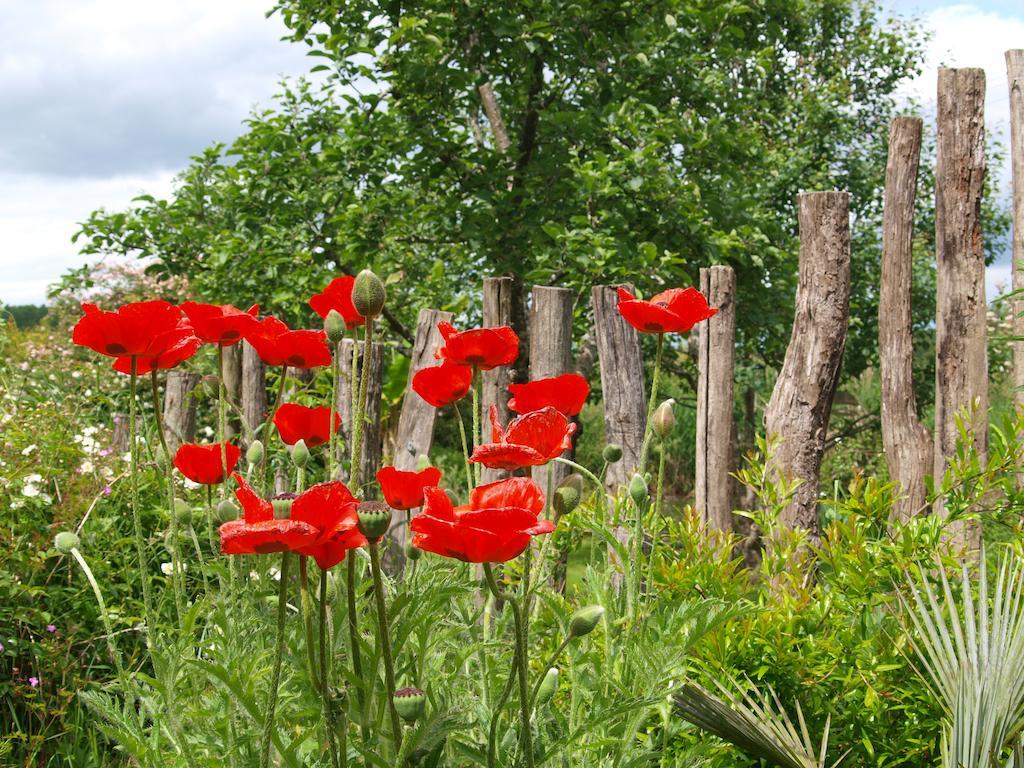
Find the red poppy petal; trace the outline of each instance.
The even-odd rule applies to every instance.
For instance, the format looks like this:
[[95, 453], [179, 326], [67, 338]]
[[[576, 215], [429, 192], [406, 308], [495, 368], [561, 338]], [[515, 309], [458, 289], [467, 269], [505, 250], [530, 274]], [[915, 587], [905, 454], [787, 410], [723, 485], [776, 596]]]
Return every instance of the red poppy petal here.
[[264, 554], [289, 550], [296, 551], [307, 546], [317, 538], [317, 530], [306, 523], [286, 519], [282, 520], [272, 519], [260, 522], [252, 523], [241, 520], [228, 521], [219, 527], [222, 554]]
[[680, 324], [677, 330], [681, 332], [688, 331], [699, 322], [709, 319], [717, 313], [717, 309], [709, 306], [705, 296], [697, 288], [690, 287], [685, 289], [671, 289], [651, 298], [652, 303], [666, 304], [668, 309], [680, 319]]
[[513, 396], [508, 402], [508, 407], [511, 411], [522, 414], [549, 406], [570, 417], [578, 415], [589, 394], [590, 386], [586, 379], [579, 374], [571, 373], [521, 384], [510, 384], [508, 388]]
[[445, 360], [441, 365], [421, 369], [415, 373], [412, 379], [412, 389], [426, 402], [436, 408], [445, 407], [464, 398], [470, 391], [472, 384], [472, 369]]
[[238, 485], [234, 495], [242, 507], [245, 522], [254, 523], [266, 521], [274, 518], [274, 512], [272, 503], [259, 497], [242, 476], [234, 472], [232, 476]]
[[565, 415], [550, 407], [546, 407], [540, 410], [531, 412], [513, 419], [505, 430], [504, 441], [508, 444], [523, 445], [532, 448], [546, 460], [559, 455], [565, 450], [566, 438], [575, 431], [575, 425], [570, 423]]
[[617, 306], [620, 315], [633, 327], [640, 332], [649, 333], [662, 333], [675, 332], [680, 323], [679, 317], [666, 308], [642, 301], [622, 301]]
[[547, 459], [532, 448], [520, 445], [502, 444], [484, 444], [476, 447], [470, 458], [471, 462], [482, 464], [489, 468], [496, 469], [513, 470], [529, 466], [536, 466], [544, 463]]
[[316, 484], [301, 494], [293, 501], [290, 515], [291, 519], [308, 523], [323, 533], [334, 530], [344, 522], [351, 528], [357, 524], [356, 511], [357, 501], [345, 484], [337, 480]]
[[474, 488], [470, 497], [470, 507], [476, 509], [514, 507], [525, 509], [536, 514], [542, 512], [545, 506], [545, 496], [542, 490], [532, 479], [523, 477], [511, 477]]

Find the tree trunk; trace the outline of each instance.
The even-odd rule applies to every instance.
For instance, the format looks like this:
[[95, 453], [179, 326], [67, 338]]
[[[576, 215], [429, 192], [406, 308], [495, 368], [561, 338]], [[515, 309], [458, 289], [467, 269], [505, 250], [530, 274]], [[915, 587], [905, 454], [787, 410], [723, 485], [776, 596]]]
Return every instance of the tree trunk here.
[[700, 289], [712, 306], [718, 307], [718, 313], [705, 323], [699, 324], [691, 338], [695, 341], [698, 360], [696, 455], [696, 506], [708, 527], [730, 532], [733, 528], [734, 482], [732, 477], [735, 436], [733, 413], [734, 355], [736, 315], [736, 284], [734, 270], [726, 265], [700, 269]]
[[810, 544], [821, 542], [817, 507], [820, 468], [832, 404], [839, 377], [849, 317], [850, 269], [849, 195], [844, 192], [811, 192], [798, 195], [800, 238], [799, 271], [795, 319], [784, 363], [765, 413], [766, 435], [776, 440], [771, 468], [777, 476], [798, 483], [789, 503], [781, 514], [781, 523], [807, 531]]
[[[939, 69], [938, 82], [936, 188], [937, 307], [936, 330], [936, 376], [934, 480], [938, 488], [960, 437], [956, 417], [968, 411], [974, 446], [983, 467], [987, 457], [987, 375], [985, 273], [981, 226], [981, 204], [985, 171], [984, 148], [984, 115], [985, 75], [982, 69]], [[950, 541], [959, 548], [976, 549], [980, 544], [980, 527], [976, 522], [958, 521], [950, 524]], [[941, 496], [934, 505], [936, 513], [945, 513]]]
[[246, 341], [240, 342], [242, 363], [241, 398], [241, 405], [242, 415], [245, 423], [243, 428], [246, 444], [253, 439], [254, 432], [266, 419], [268, 407], [268, 400], [266, 388], [266, 367], [253, 347]]
[[[530, 335], [535, 341], [530, 350], [530, 380], [553, 377], [572, 372], [572, 328], [574, 293], [569, 289], [555, 287], [535, 286], [532, 295], [533, 299], [530, 320]], [[559, 462], [553, 462], [547, 467], [534, 467], [532, 473], [534, 481], [546, 491], [550, 466], [553, 488], [558, 486], [569, 473], [569, 468]], [[571, 450], [562, 455], [572, 458]]]
[[[499, 421], [505, 426], [510, 418], [507, 406], [509, 395], [507, 387], [511, 379], [509, 367], [502, 366], [482, 373], [481, 410], [480, 418], [482, 434], [481, 439], [484, 443], [489, 442], [490, 429], [489, 412], [491, 405], [496, 405]], [[483, 285], [483, 327], [513, 326], [513, 307], [514, 301], [513, 278], [509, 277], [484, 278]], [[482, 467], [481, 479], [483, 483], [489, 483], [506, 476], [504, 471]], [[520, 349], [520, 357], [527, 353]]]
[[[1012, 216], [1013, 225], [1012, 242], [1012, 287], [1015, 292], [1024, 289], [1024, 48], [1005, 52], [1009, 89], [1010, 129], [1010, 141], [1013, 193]], [[1014, 341], [1013, 345], [1015, 401], [1019, 407], [1024, 407], [1024, 342]], [[1014, 337], [1024, 338], [1024, 296], [1019, 296], [1014, 299], [1011, 307]]]
[[901, 494], [893, 508], [892, 519], [905, 523], [924, 505], [926, 496], [925, 477], [930, 471], [933, 453], [931, 435], [918, 418], [913, 377], [913, 348], [911, 314], [912, 300], [912, 245], [916, 190], [921, 144], [922, 120], [914, 117], [897, 117], [891, 122], [885, 187], [883, 224], [883, 246], [879, 303], [879, 347], [881, 386], [881, 423], [884, 449], [891, 480], [899, 483]]
[[201, 378], [199, 374], [181, 370], [172, 370], [167, 373], [165, 388], [164, 407], [163, 416], [167, 440], [172, 460], [174, 454], [181, 443], [194, 441], [196, 430], [196, 403], [193, 393]]
[[[604, 404], [605, 443], [621, 445], [623, 453], [622, 459], [608, 467], [606, 483], [611, 492], [626, 484], [638, 467], [646, 423], [646, 401], [643, 364], [638, 332], [624, 320], [617, 310], [618, 299], [615, 286], [593, 286], [592, 301]], [[629, 290], [633, 291], [632, 285], [625, 285]]]

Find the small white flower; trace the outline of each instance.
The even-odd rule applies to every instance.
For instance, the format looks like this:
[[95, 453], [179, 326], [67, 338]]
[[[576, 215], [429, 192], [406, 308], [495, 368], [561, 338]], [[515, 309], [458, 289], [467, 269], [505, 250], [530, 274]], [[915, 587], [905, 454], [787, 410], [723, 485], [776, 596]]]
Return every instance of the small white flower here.
[[39, 447], [35, 444], [31, 444], [25, 448], [21, 451], [21, 455], [25, 456], [29, 456], [31, 454]]
[[276, 567], [272, 567], [269, 572], [271, 578], [276, 581], [280, 581], [280, 570]]
[[40, 492], [39, 488], [35, 485], [30, 484], [26, 483], [23, 488], [22, 494], [26, 497], [33, 498], [39, 496]]
[[214, 429], [208, 425], [203, 428], [202, 432], [203, 432], [204, 436], [210, 438], [214, 436]]
[[91, 473], [95, 471], [95, 467], [92, 461], [88, 460], [83, 461], [79, 468], [80, 472], [84, 474]]
[[[174, 567], [172, 562], [164, 562], [160, 564], [160, 569], [163, 575], [169, 577], [174, 574]], [[181, 572], [187, 571], [187, 563], [179, 563], [179, 568]]]
[[79, 371], [74, 371], [70, 374], [73, 379], [77, 379], [81, 378], [81, 372]]

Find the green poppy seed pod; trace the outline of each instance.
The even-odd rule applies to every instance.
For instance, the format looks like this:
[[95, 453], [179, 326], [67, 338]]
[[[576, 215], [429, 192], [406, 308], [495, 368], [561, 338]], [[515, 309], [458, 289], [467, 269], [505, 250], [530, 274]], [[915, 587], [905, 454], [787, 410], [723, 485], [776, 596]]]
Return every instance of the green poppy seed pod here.
[[623, 450], [621, 446], [617, 444], [609, 444], [605, 446], [602, 454], [604, 461], [610, 464], [619, 461], [623, 455]]
[[235, 503], [228, 499], [222, 499], [216, 507], [217, 519], [222, 523], [239, 518], [239, 510]]
[[538, 690], [536, 701], [537, 707], [542, 706], [552, 699], [557, 690], [559, 678], [559, 669], [556, 667], [551, 667], [547, 672]]
[[54, 545], [57, 550], [63, 554], [68, 554], [74, 549], [78, 549], [80, 545], [80, 539], [74, 532], [68, 531], [64, 531], [57, 534], [54, 540]]
[[424, 713], [426, 698], [424, 692], [420, 689], [413, 687], [404, 687], [393, 692], [393, 700], [395, 709], [401, 718], [408, 722], [414, 722]]
[[378, 540], [386, 534], [390, 524], [392, 515], [392, 509], [381, 502], [367, 501], [358, 504], [358, 529], [368, 540]]
[[652, 428], [654, 432], [659, 438], [664, 439], [668, 437], [675, 428], [676, 422], [673, 409], [674, 399], [667, 399], [659, 405], [654, 414], [652, 420]]
[[291, 454], [292, 463], [298, 467], [304, 467], [308, 464], [310, 457], [310, 453], [303, 439], [299, 439], [292, 447]]
[[264, 448], [262, 442], [257, 439], [251, 442], [246, 452], [246, 460], [251, 465], [259, 464], [262, 460], [264, 455]]
[[346, 329], [346, 325], [343, 317], [337, 310], [331, 309], [328, 313], [324, 320], [323, 326], [328, 340], [333, 346], [343, 340]]
[[574, 613], [570, 621], [569, 633], [570, 637], [575, 638], [584, 636], [592, 632], [603, 617], [605, 610], [602, 605], [591, 605], [579, 609]]
[[629, 495], [633, 501], [638, 507], [642, 505], [644, 501], [648, 498], [648, 486], [647, 482], [643, 476], [639, 474], [634, 474], [630, 481], [628, 488]]
[[553, 497], [552, 502], [555, 511], [558, 516], [563, 516], [569, 514], [578, 506], [580, 499], [580, 494], [579, 490], [571, 486], [563, 486], [557, 489]]
[[386, 299], [386, 289], [384, 283], [375, 273], [368, 269], [364, 269], [356, 276], [352, 291], [352, 302], [357, 312], [364, 317], [370, 319], [377, 317], [382, 312]]
[[413, 561], [421, 559], [423, 554], [423, 550], [409, 544], [406, 549], [406, 555], [408, 559]]
[[295, 498], [297, 498], [297, 494], [293, 493], [281, 493], [272, 498], [271, 502], [274, 512], [275, 519], [288, 519], [290, 516], [292, 505]]

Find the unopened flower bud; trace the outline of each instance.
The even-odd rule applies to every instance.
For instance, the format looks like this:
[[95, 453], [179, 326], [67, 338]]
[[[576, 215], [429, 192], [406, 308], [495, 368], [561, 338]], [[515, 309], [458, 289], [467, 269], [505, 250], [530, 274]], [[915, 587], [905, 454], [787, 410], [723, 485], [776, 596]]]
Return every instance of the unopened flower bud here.
[[634, 474], [630, 481], [628, 488], [629, 494], [635, 505], [641, 506], [648, 497], [648, 485], [643, 475], [638, 474]]
[[390, 525], [392, 514], [391, 508], [381, 502], [373, 501], [366, 501], [358, 504], [358, 529], [369, 540], [378, 540], [385, 535]]
[[552, 699], [557, 690], [559, 678], [559, 669], [551, 666], [545, 675], [538, 690], [536, 701], [536, 706], [542, 706]]
[[229, 499], [222, 499], [216, 507], [217, 519], [221, 522], [227, 522], [238, 518], [239, 514], [239, 508]]
[[277, 495], [271, 499], [275, 519], [289, 519], [293, 502], [297, 498], [297, 494], [286, 492]]
[[560, 516], [571, 513], [579, 504], [584, 486], [583, 478], [578, 474], [573, 473], [566, 477], [555, 492], [552, 503], [556, 513]]
[[418, 719], [424, 713], [426, 698], [424, 692], [418, 688], [412, 687], [404, 687], [393, 692], [393, 701], [396, 711], [402, 719], [408, 722], [412, 722]]
[[406, 549], [406, 555], [408, 559], [413, 561], [421, 559], [423, 552], [424, 551], [410, 544]]
[[63, 554], [68, 554], [74, 549], [80, 548], [80, 539], [74, 532], [68, 531], [64, 531], [57, 534], [54, 540], [54, 545], [57, 550]]
[[384, 283], [375, 273], [368, 269], [364, 269], [356, 276], [352, 292], [352, 299], [353, 305], [357, 312], [364, 317], [370, 319], [374, 318], [381, 314], [386, 300], [386, 291]]
[[262, 442], [257, 439], [251, 442], [246, 452], [246, 460], [251, 465], [259, 464], [262, 460], [264, 455], [264, 448]]
[[610, 464], [619, 461], [623, 455], [623, 450], [621, 446], [617, 444], [609, 444], [605, 446], [602, 454], [604, 461]]
[[310, 454], [305, 442], [303, 439], [299, 439], [292, 447], [291, 454], [292, 463], [298, 467], [305, 467], [310, 459]]
[[173, 510], [178, 522], [186, 525], [191, 524], [193, 512], [189, 504], [183, 499], [179, 497], [175, 497], [173, 503]]
[[652, 420], [652, 428], [654, 432], [659, 438], [664, 439], [670, 435], [675, 428], [676, 422], [673, 410], [673, 406], [675, 402], [673, 399], [667, 399], [659, 405], [654, 414]]
[[340, 313], [332, 308], [324, 319], [323, 327], [328, 340], [332, 345], [336, 345], [344, 338], [346, 327], [344, 319]]
[[332, 572], [328, 570], [329, 571], [320, 571], [320, 577], [327, 580], [326, 592], [327, 602], [330, 603], [336, 597], [338, 588], [338, 580]]
[[584, 636], [592, 632], [603, 617], [605, 610], [602, 605], [591, 605], [579, 609], [574, 613], [570, 621], [569, 633], [570, 637], [575, 638]]

